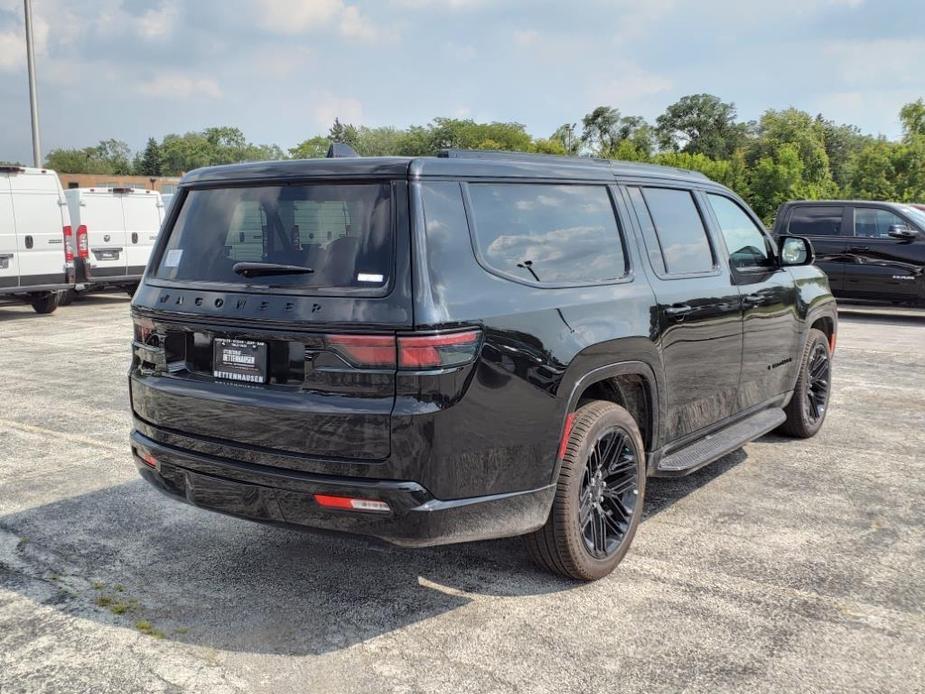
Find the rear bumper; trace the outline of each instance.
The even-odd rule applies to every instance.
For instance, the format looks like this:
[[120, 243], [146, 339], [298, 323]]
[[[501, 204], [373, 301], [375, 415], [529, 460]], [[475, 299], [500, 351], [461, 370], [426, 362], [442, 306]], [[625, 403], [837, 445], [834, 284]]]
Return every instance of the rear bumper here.
[[[427, 546], [514, 536], [533, 531], [545, 524], [555, 493], [554, 485], [527, 491], [451, 500], [436, 499], [422, 486], [416, 482], [315, 475], [208, 456], [164, 445], [134, 431], [130, 437], [134, 459], [142, 477], [165, 494], [202, 508], [260, 521], [371, 536], [402, 546]], [[391, 510], [387, 512], [333, 510], [319, 506], [314, 500], [315, 493], [386, 501]], [[155, 459], [154, 467], [143, 461], [142, 456]]]

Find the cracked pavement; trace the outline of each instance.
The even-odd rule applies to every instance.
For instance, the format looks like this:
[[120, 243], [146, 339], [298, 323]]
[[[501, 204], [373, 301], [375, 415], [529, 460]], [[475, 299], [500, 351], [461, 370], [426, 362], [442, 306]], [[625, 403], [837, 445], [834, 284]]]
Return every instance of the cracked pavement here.
[[835, 364], [834, 399], [823, 433], [808, 442], [766, 436], [687, 478], [648, 481], [645, 519], [625, 560], [611, 577], [591, 585], [570, 584], [532, 567], [518, 539], [417, 550], [264, 526], [191, 508], [164, 498], [137, 478], [127, 443], [130, 422], [126, 382], [131, 328], [125, 296], [96, 295], [42, 317], [27, 307], [0, 305], [0, 692], [312, 692], [852, 691], [925, 692], [925, 373], [925, 311], [844, 307]]

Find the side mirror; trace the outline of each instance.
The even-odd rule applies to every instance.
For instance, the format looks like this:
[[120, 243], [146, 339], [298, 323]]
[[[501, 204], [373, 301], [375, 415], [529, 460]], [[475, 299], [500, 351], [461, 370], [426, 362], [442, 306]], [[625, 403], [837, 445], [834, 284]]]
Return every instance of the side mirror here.
[[815, 257], [812, 244], [809, 239], [803, 237], [791, 236], [780, 237], [780, 250], [781, 266], [786, 267], [810, 265], [814, 263]]
[[917, 232], [905, 225], [901, 224], [894, 224], [889, 226], [888, 236], [896, 239], [907, 240], [916, 238]]

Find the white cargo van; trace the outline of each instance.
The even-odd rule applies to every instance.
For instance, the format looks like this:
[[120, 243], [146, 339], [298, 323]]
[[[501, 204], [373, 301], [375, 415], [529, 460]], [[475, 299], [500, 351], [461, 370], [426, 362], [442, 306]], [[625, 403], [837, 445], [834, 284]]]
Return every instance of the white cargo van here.
[[55, 310], [63, 293], [74, 287], [74, 264], [69, 243], [71, 232], [68, 210], [58, 176], [54, 171], [16, 166], [0, 166], [0, 300], [15, 299], [26, 301], [39, 313], [50, 313]]
[[73, 241], [77, 275], [76, 291], [117, 287], [133, 293], [142, 276], [160, 227], [164, 207], [159, 193], [151, 190], [113, 187], [67, 189], [65, 193], [74, 231]]

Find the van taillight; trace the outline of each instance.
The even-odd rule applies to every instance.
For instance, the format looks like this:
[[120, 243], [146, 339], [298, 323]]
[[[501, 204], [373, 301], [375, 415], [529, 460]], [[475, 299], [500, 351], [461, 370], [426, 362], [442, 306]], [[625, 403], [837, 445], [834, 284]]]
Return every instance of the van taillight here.
[[78, 256], [83, 259], [88, 258], [89, 254], [88, 241], [88, 234], [86, 225], [79, 225], [77, 232], [77, 244]]
[[64, 245], [65, 256], [66, 262], [73, 262], [74, 258], [73, 250], [71, 245], [73, 234], [72, 226], [68, 225], [63, 227]]
[[478, 329], [463, 332], [422, 336], [341, 335], [330, 335], [325, 338], [326, 345], [354, 366], [361, 368], [396, 368], [410, 370], [436, 369], [461, 365], [472, 361], [478, 349], [481, 334]]

